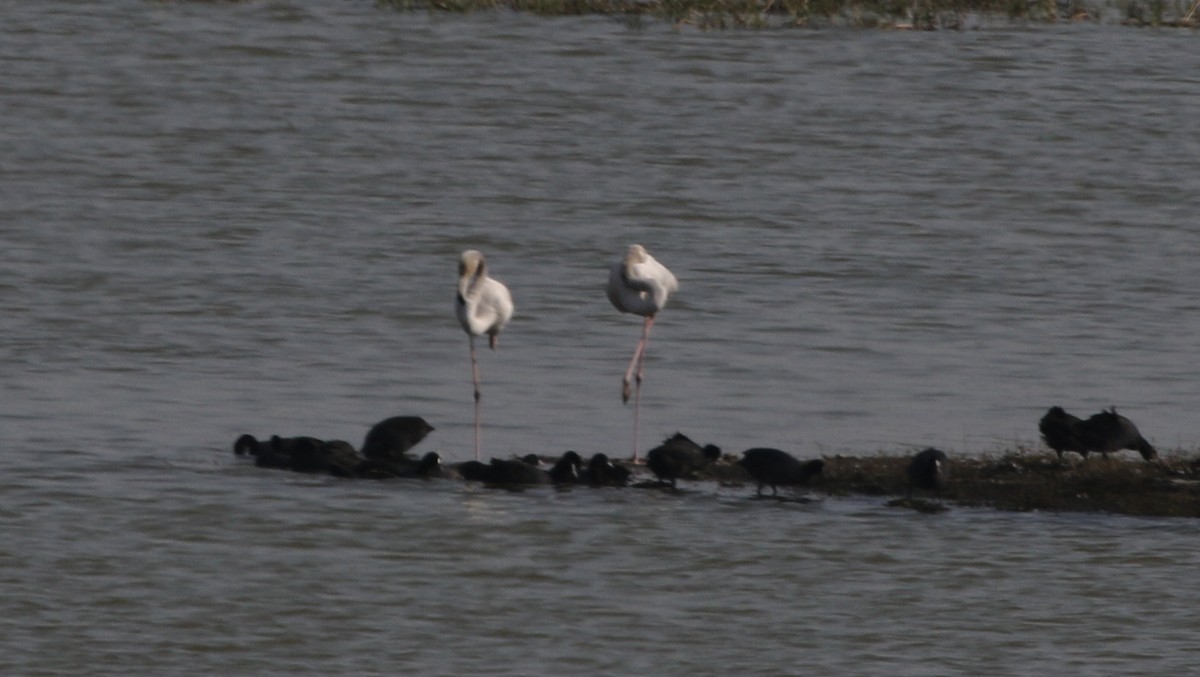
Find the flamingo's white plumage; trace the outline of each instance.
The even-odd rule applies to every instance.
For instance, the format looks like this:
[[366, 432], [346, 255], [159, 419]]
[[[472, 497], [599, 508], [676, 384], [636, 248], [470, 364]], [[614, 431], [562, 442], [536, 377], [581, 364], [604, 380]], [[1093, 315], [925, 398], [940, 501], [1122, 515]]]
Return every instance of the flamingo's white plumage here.
[[488, 335], [490, 348], [495, 349], [498, 335], [512, 317], [514, 310], [511, 294], [504, 284], [488, 276], [486, 260], [481, 252], [468, 249], [461, 254], [459, 266], [459, 279], [456, 303], [456, 314], [469, 339], [475, 406], [475, 457], [478, 461], [481, 455], [480, 410], [480, 377], [474, 342], [475, 336]]
[[622, 394], [623, 402], [627, 402], [630, 396], [632, 380], [635, 402], [633, 452], [633, 461], [638, 461], [638, 433], [640, 413], [640, 386], [643, 379], [643, 363], [648, 336], [656, 315], [665, 305], [670, 295], [679, 289], [678, 280], [668, 269], [656, 260], [638, 243], [629, 246], [624, 256], [612, 264], [606, 291], [608, 298], [617, 309], [623, 312], [639, 315], [644, 318], [642, 334], [623, 379]]

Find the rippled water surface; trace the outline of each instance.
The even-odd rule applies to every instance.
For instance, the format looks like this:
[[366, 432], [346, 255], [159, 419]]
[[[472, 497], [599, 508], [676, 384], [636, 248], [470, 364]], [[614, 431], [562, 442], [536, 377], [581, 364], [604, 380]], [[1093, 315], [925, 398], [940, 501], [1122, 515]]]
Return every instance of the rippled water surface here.
[[4, 2], [0, 25], [0, 313], [5, 405], [0, 413], [0, 587], [0, 672], [7, 674], [1046, 674], [1188, 673], [1197, 663], [1196, 526], [1187, 521], [959, 510], [927, 517], [884, 508], [882, 499], [820, 498], [811, 504], [749, 500], [753, 488], [692, 485], [678, 496], [649, 490], [496, 492], [457, 483], [351, 482], [250, 468], [228, 451], [237, 434], [305, 434], [359, 442], [372, 422], [399, 413], [424, 415], [438, 429], [420, 446], [458, 461], [470, 456], [472, 414], [467, 343], [452, 312], [457, 253], [478, 247], [515, 296], [518, 314], [482, 365], [485, 454], [630, 451], [632, 412], [619, 401], [619, 381], [640, 329], [603, 297], [607, 266], [629, 242], [641, 242], [678, 275], [682, 287], [653, 327], [645, 375], [641, 449], [677, 430], [730, 451], [774, 445], [804, 456], [937, 446], [966, 455], [1037, 444], [1036, 419], [1053, 403], [1084, 415], [1115, 404], [1162, 450], [1200, 445], [1194, 406], [1200, 143], [1195, 114], [1200, 56], [1193, 33], [1079, 25], [931, 33], [819, 30], [701, 32], [599, 18], [543, 19], [506, 13], [447, 16], [381, 11], [368, 2]]

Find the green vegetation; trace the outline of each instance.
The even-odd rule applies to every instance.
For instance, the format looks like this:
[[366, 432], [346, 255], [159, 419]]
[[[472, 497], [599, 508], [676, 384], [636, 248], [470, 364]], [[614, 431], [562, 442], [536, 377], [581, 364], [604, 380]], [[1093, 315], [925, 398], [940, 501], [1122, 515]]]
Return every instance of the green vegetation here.
[[740, 28], [840, 26], [917, 29], [960, 28], [970, 16], [1045, 23], [1066, 20], [1099, 20], [1106, 15], [1131, 25], [1150, 26], [1194, 26], [1193, 2], [1176, 0], [376, 0], [379, 6], [405, 11], [436, 11], [458, 13], [503, 10], [525, 12], [541, 16], [607, 15], [621, 18], [632, 26], [639, 26], [644, 19], [664, 21], [677, 25], [691, 25], [706, 29]]

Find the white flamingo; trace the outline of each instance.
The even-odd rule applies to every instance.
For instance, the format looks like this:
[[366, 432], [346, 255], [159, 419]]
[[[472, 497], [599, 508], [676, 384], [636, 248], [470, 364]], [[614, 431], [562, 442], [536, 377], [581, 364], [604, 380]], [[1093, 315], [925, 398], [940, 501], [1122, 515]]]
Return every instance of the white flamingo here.
[[643, 363], [648, 336], [656, 315], [665, 305], [671, 293], [677, 291], [679, 287], [677, 279], [669, 270], [657, 261], [638, 243], [629, 246], [624, 256], [612, 265], [606, 291], [608, 298], [618, 310], [644, 317], [641, 336], [623, 379], [622, 394], [623, 402], [628, 402], [631, 388], [630, 382], [635, 379], [634, 388], [635, 408], [633, 442], [633, 461], [638, 462], [638, 433], [640, 413], [640, 388], [643, 378]]
[[475, 250], [467, 250], [461, 254], [459, 266], [459, 279], [456, 303], [456, 314], [469, 339], [475, 402], [475, 459], [480, 461], [481, 451], [480, 401], [481, 397], [479, 371], [474, 342], [476, 336], [488, 335], [490, 349], [495, 349], [498, 335], [513, 316], [514, 306], [510, 292], [504, 284], [488, 276], [486, 262], [483, 254]]

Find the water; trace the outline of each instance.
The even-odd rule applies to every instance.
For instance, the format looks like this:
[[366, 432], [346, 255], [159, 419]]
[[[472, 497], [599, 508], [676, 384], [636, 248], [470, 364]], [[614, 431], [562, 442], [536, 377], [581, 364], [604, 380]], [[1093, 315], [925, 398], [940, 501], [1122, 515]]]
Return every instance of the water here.
[[632, 412], [618, 401], [619, 379], [637, 338], [638, 318], [617, 315], [602, 294], [607, 266], [629, 242], [642, 242], [682, 281], [651, 335], [643, 402], [643, 449], [677, 430], [732, 451], [767, 444], [807, 455], [904, 450], [931, 444], [966, 455], [1037, 444], [1036, 419], [1054, 403], [1082, 416], [1115, 404], [1161, 449], [1194, 449], [1193, 404], [1197, 214], [1195, 92], [1200, 64], [1192, 33], [1080, 25], [956, 32], [631, 30], [617, 20], [399, 14], [358, 2], [147, 3], [143, 2], [4, 3], [0, 34], [0, 302], [4, 380], [0, 670], [6, 674], [397, 674], [774, 674], [793, 672], [880, 674], [1180, 673], [1195, 665], [1192, 521], [958, 510], [932, 517], [887, 510], [878, 499], [826, 499], [807, 505], [747, 500], [749, 489], [693, 485], [682, 497], [635, 491], [493, 492], [466, 485], [337, 481], [248, 468], [228, 451], [237, 434], [307, 434], [359, 443], [370, 424], [392, 414], [422, 414], [439, 429], [421, 446], [460, 461], [472, 453], [470, 367], [451, 306], [457, 253], [479, 247], [519, 308], [497, 351], [483, 353], [485, 453], [629, 452]]

